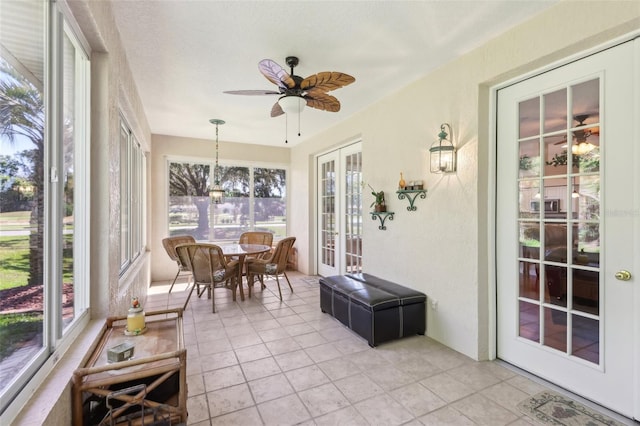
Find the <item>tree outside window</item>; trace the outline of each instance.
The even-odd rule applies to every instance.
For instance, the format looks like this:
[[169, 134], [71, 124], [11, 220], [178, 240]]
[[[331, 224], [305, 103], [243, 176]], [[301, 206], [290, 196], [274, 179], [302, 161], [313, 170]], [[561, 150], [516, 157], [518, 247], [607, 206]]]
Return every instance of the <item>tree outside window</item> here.
[[213, 165], [206, 164], [169, 162], [169, 235], [193, 235], [197, 240], [220, 241], [237, 241], [243, 231], [260, 230], [273, 232], [276, 239], [286, 236], [286, 171], [282, 169], [226, 165], [219, 165], [220, 184], [226, 193], [221, 204], [212, 204], [208, 196], [208, 191], [212, 178]]

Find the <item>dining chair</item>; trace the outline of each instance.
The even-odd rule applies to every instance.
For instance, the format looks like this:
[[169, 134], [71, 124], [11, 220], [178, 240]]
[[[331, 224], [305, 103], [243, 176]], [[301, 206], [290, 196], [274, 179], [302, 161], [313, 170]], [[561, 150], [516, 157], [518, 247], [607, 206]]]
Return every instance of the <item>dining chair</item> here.
[[[162, 240], [162, 243], [165, 249], [171, 260], [177, 263], [178, 269], [169, 290], [170, 294], [178, 277], [182, 273], [190, 273], [189, 269], [187, 264], [183, 263], [178, 256], [175, 249], [177, 245], [184, 244], [194, 243], [196, 242], [194, 237], [190, 235], [182, 235], [178, 236], [168, 237]], [[189, 275], [189, 281], [191, 276]]]
[[[240, 244], [254, 244], [267, 245], [271, 247], [273, 242], [273, 233], [265, 231], [248, 231], [241, 234], [239, 241]], [[266, 257], [270, 254], [268, 252], [263, 254], [254, 257]]]
[[[183, 309], [187, 309], [186, 308], [194, 289], [198, 287], [198, 296], [201, 296], [206, 287], [209, 297], [212, 301], [212, 312], [216, 313], [215, 302], [215, 288], [226, 288], [232, 291], [232, 295], [233, 301], [236, 301], [236, 293], [238, 282], [239, 263], [235, 260], [227, 261], [223, 255], [222, 249], [218, 246], [213, 244], [196, 243], [194, 244], [184, 244], [176, 247], [176, 251], [181, 258], [186, 258], [194, 281], [194, 285], [191, 289], [185, 302]], [[199, 287], [201, 285], [205, 287], [200, 292]]]
[[280, 300], [282, 300], [282, 294], [279, 279], [279, 274], [283, 274], [292, 292], [294, 292], [286, 272], [287, 263], [292, 247], [296, 241], [296, 237], [288, 237], [279, 241], [271, 254], [263, 258], [248, 259], [246, 263], [247, 265], [247, 281], [250, 298], [256, 275], [261, 284], [261, 289], [265, 289], [264, 279], [264, 275], [275, 276], [279, 292]]

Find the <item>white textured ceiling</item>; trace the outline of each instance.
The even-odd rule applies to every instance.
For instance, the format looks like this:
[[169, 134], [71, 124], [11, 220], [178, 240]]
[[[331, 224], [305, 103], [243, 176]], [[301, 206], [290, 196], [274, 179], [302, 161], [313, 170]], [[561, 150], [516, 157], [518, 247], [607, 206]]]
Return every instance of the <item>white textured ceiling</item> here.
[[356, 77], [355, 83], [331, 92], [343, 105], [337, 114], [306, 108], [301, 117], [301, 137], [297, 137], [297, 119], [289, 119], [288, 138], [290, 147], [334, 125], [389, 94], [395, 92], [433, 70], [553, 5], [557, 0], [541, 1], [498, 0], [494, 1], [242, 1], [188, 0], [111, 0], [117, 23], [133, 74], [153, 133], [210, 139], [214, 139], [215, 131], [208, 119], [217, 118], [227, 121], [220, 129], [220, 140], [268, 145], [285, 146], [285, 115], [271, 119], [270, 111], [278, 96], [243, 96], [226, 94], [222, 91], [249, 89], [278, 90], [258, 72], [258, 62], [268, 57], [286, 69], [285, 56], [299, 56], [300, 62], [294, 73], [303, 77], [323, 71], [340, 71]]

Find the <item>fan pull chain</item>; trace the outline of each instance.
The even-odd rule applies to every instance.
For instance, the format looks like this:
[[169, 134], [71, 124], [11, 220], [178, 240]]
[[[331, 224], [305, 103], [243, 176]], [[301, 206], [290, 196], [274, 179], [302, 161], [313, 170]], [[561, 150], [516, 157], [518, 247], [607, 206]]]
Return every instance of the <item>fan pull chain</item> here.
[[288, 114], [285, 114], [285, 143], [288, 143]]
[[[300, 129], [301, 116], [301, 112], [300, 112], [298, 114], [298, 134], [299, 138], [301, 136]], [[299, 101], [300, 103], [300, 100]], [[300, 111], [300, 108], [299, 110]]]

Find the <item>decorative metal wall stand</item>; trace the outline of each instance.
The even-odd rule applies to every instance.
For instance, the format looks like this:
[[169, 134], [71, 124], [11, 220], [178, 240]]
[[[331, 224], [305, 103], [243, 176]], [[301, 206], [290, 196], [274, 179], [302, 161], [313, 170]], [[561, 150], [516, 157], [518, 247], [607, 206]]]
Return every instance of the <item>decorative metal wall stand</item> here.
[[425, 199], [427, 190], [422, 189], [420, 190], [400, 190], [396, 191], [398, 195], [398, 199], [402, 200], [406, 198], [409, 202], [409, 206], [407, 208], [408, 211], [416, 211], [417, 207], [413, 205], [418, 195], [421, 199]]
[[379, 219], [381, 224], [378, 228], [378, 229], [382, 230], [386, 230], [386, 226], [384, 224], [387, 219], [389, 220], [393, 220], [394, 212], [390, 212], [386, 211], [388, 212], [370, 212], [373, 221], [374, 220]]

